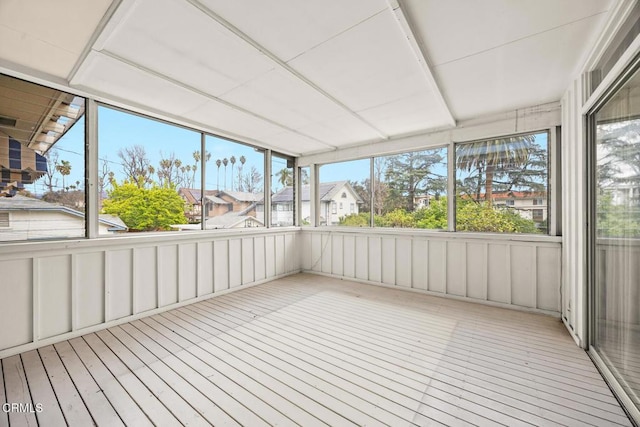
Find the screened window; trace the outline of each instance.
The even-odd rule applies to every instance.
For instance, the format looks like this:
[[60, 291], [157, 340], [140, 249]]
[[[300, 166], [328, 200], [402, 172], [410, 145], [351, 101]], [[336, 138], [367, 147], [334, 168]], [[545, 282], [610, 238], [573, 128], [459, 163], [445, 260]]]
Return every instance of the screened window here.
[[205, 190], [203, 196], [203, 201], [205, 221], [205, 229], [221, 229], [264, 226], [264, 151], [208, 134], [205, 139], [206, 154], [203, 159], [206, 163]]
[[447, 229], [447, 147], [432, 149], [403, 153], [395, 155], [375, 158], [373, 166], [374, 178], [374, 202], [375, 226], [433, 229]]
[[[80, 238], [86, 235], [85, 214], [85, 176], [84, 99], [65, 92], [27, 82], [8, 76], [0, 75], [0, 211], [0, 242], [39, 239]], [[101, 232], [110, 233], [108, 226], [100, 227]]]
[[[506, 233], [547, 233], [547, 208], [538, 209], [542, 214], [537, 213], [534, 221], [534, 200], [546, 200], [548, 196], [548, 132], [544, 132], [466, 143], [456, 144], [456, 230], [461, 231], [495, 232]], [[507, 200], [503, 205], [502, 200]]]
[[[370, 226], [370, 158], [351, 161], [322, 165], [319, 172], [320, 178], [318, 199], [320, 212], [319, 225], [331, 225], [365, 227]], [[353, 212], [346, 209], [351, 203], [355, 204]]]
[[108, 218], [118, 218], [129, 232], [183, 230], [200, 229], [200, 216], [195, 208], [200, 202], [202, 157], [201, 151], [201, 137], [199, 133], [146, 117], [106, 107], [101, 105], [98, 110], [99, 176], [101, 214]]
[[293, 205], [295, 195], [294, 188], [294, 159], [289, 157], [273, 154], [272, 157], [272, 190], [273, 194], [271, 198], [272, 207], [271, 226], [294, 226], [294, 211], [288, 207]]

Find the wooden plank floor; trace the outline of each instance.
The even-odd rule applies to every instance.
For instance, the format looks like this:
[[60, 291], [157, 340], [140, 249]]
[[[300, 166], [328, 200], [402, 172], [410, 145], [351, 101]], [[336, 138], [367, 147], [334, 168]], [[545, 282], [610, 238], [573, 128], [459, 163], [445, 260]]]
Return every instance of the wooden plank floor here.
[[349, 425], [554, 426], [627, 426], [632, 425], [585, 353], [575, 345], [558, 319], [543, 316], [310, 275], [299, 274], [0, 360], [0, 403], [26, 404], [27, 411], [0, 412], [0, 426], [113, 425], [205, 425], [284, 426]]

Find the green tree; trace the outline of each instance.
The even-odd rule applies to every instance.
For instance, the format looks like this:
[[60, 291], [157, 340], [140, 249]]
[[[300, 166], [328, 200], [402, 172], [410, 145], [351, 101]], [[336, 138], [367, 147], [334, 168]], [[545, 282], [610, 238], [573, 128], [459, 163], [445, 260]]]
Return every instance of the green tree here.
[[169, 230], [171, 225], [188, 223], [184, 213], [184, 202], [174, 189], [170, 187], [161, 187], [154, 185], [148, 189], [126, 181], [122, 184], [113, 183], [113, 188], [108, 193], [109, 198], [103, 202], [103, 213], [119, 216], [130, 230], [141, 231]]
[[57, 164], [55, 167], [58, 172], [62, 175], [63, 187], [64, 190], [68, 190], [65, 184], [65, 177], [69, 175], [71, 171], [72, 167], [70, 162], [66, 160], [61, 160], [60, 164]]
[[458, 199], [456, 210], [456, 230], [461, 231], [488, 232], [511, 233], [541, 233], [534, 221], [524, 218], [517, 212], [512, 209], [506, 208], [495, 208], [490, 204], [486, 202], [478, 203], [472, 200], [464, 200]]
[[385, 199], [383, 211], [388, 212], [401, 208], [411, 212], [415, 209], [414, 202], [416, 196], [422, 194], [433, 194], [438, 196], [446, 190], [446, 177], [436, 172], [436, 166], [443, 164], [445, 149], [438, 149], [404, 153], [388, 157], [386, 161], [385, 178], [388, 193]]
[[231, 190], [234, 191], [234, 166], [236, 162], [236, 160], [235, 156], [232, 155], [229, 160], [229, 161], [231, 164]]
[[[479, 201], [481, 197], [483, 179], [484, 177], [484, 200], [489, 205], [493, 205], [493, 194], [495, 173], [502, 174], [506, 171], [519, 170], [529, 161], [531, 149], [535, 142], [535, 135], [523, 135], [513, 137], [494, 139], [458, 145], [456, 149], [456, 167], [461, 171], [472, 172], [463, 184], [469, 187], [470, 182], [475, 182], [474, 200]], [[467, 189], [468, 194], [472, 193]]]
[[227, 166], [229, 162], [230, 161], [226, 158], [225, 157], [222, 161], [223, 164], [225, 168], [224, 185], [224, 189], [227, 190]]
[[223, 162], [219, 159], [217, 159], [215, 163], [216, 163], [217, 169], [217, 189], [219, 192], [219, 175], [220, 167], [222, 163]]
[[293, 177], [291, 169], [285, 167], [276, 173], [276, 177], [278, 177], [278, 182], [284, 187], [293, 185]]
[[369, 227], [370, 225], [369, 220], [370, 222], [370, 213], [363, 212], [356, 214], [352, 214], [342, 217], [339, 221], [339, 225], [345, 226], [358, 227]]

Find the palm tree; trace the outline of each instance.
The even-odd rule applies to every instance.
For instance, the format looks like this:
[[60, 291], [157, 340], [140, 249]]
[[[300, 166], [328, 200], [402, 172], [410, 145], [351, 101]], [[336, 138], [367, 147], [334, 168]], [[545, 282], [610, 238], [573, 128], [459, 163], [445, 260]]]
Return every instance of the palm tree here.
[[275, 174], [278, 178], [278, 182], [284, 187], [292, 183], [292, 177], [291, 170], [288, 168], [284, 168]]
[[[520, 167], [527, 162], [531, 148], [535, 140], [534, 134], [521, 136], [482, 141], [458, 145], [456, 151], [456, 164], [457, 168], [468, 172], [474, 169], [478, 170], [479, 176], [485, 173], [485, 196], [484, 198], [488, 205], [493, 204], [493, 188], [494, 178], [496, 170], [509, 169]], [[477, 196], [479, 200], [479, 190]]]
[[[246, 157], [242, 155], [241, 155], [239, 159], [240, 163], [238, 177], [238, 183], [239, 187], [243, 187], [243, 176], [242, 171], [243, 173], [243, 167], [246, 161]], [[242, 188], [238, 191], [244, 191], [244, 188]]]
[[217, 189], [219, 192], [219, 170], [222, 163], [223, 162], [219, 159], [217, 159], [215, 163], [216, 163], [217, 169]]
[[226, 191], [227, 187], [227, 177], [226, 173], [227, 169], [226, 169], [229, 162], [230, 161], [226, 158], [224, 158], [222, 162], [225, 167], [225, 182], [224, 187]]
[[71, 170], [71, 166], [70, 162], [62, 159], [60, 164], [56, 165], [56, 170], [62, 175], [63, 183], [63, 189], [66, 189], [65, 182], [65, 176], [69, 175]]
[[231, 189], [233, 192], [234, 188], [234, 178], [233, 174], [234, 166], [236, 162], [236, 160], [235, 156], [231, 156], [230, 158], [230, 162], [232, 166], [231, 184]]

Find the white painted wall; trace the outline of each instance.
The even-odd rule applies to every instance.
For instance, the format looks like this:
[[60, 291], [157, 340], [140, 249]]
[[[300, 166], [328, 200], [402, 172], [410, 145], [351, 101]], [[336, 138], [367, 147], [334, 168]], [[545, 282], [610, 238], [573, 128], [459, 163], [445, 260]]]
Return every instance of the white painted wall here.
[[133, 236], [56, 242], [0, 244], [0, 358], [43, 345], [203, 299], [241, 287], [259, 283], [300, 271], [298, 229], [254, 230], [180, 233], [140, 234]]
[[324, 229], [303, 228], [301, 234], [302, 270], [311, 272], [356, 280], [373, 284], [411, 289], [416, 291], [537, 311], [560, 316], [561, 250], [561, 238], [544, 236], [525, 236], [435, 232], [424, 232], [413, 230], [359, 230], [342, 228]]

